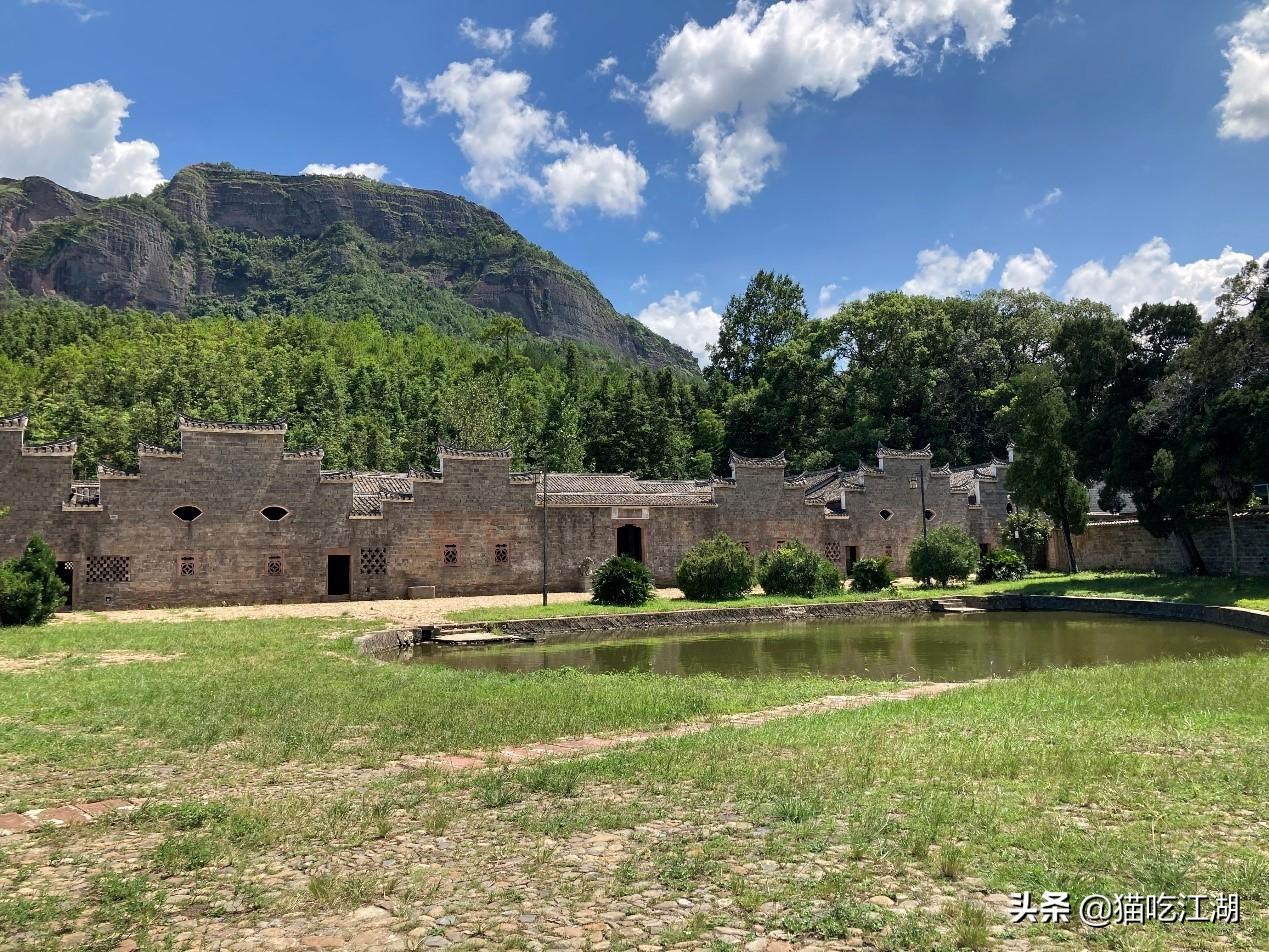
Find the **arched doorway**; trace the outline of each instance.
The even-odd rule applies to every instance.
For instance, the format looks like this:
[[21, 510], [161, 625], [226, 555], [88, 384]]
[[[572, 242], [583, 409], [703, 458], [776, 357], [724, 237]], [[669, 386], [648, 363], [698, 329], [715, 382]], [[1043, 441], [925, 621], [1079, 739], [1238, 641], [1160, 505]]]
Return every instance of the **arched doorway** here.
[[644, 561], [642, 531], [641, 526], [630, 524], [618, 526], [617, 533], [617, 555], [622, 556], [627, 556], [640, 562]]

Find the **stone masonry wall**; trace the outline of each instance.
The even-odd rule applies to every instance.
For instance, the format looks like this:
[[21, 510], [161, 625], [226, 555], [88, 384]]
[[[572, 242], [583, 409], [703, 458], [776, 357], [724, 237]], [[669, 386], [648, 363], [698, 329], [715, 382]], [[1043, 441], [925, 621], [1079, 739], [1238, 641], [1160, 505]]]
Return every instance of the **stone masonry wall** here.
[[[1103, 523], [1091, 523], [1083, 534], [1072, 537], [1079, 569], [1152, 571], [1166, 573], [1180, 573], [1188, 570], [1188, 562], [1180, 542], [1173, 535], [1162, 539], [1154, 537], [1133, 520], [1116, 520]], [[1269, 512], [1254, 511], [1236, 515], [1235, 524], [1239, 549], [1239, 571], [1249, 575], [1269, 575]], [[1194, 540], [1210, 573], [1220, 574], [1232, 572], [1232, 562], [1228, 527], [1225, 520], [1216, 519], [1197, 527]], [[1050, 565], [1065, 568], [1069, 562], [1061, 535], [1056, 532], [1049, 539], [1048, 560]]]

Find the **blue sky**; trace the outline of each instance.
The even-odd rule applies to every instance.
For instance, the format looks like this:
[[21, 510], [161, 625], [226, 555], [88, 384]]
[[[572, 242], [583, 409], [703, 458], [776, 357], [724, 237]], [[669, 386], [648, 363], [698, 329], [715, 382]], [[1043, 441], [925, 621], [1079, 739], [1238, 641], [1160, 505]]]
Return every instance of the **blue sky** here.
[[1161, 0], [792, 0], [784, 3], [372, 2], [360, 5], [222, 0], [214, 5], [106, 0], [3, 0], [0, 23], [0, 175], [45, 174], [101, 195], [145, 186], [195, 161], [220, 161], [280, 173], [297, 173], [311, 164], [355, 165], [389, 181], [465, 194], [496, 209], [517, 229], [587, 272], [618, 307], [699, 351], [728, 299], [758, 267], [788, 272], [804, 285], [813, 311], [870, 288], [962, 293], [1006, 283], [1041, 287], [1059, 296], [1090, 295], [1124, 308], [1144, 298], [1189, 298], [1208, 309], [1223, 276], [1269, 249], [1264, 174], [1269, 167], [1269, 3]]

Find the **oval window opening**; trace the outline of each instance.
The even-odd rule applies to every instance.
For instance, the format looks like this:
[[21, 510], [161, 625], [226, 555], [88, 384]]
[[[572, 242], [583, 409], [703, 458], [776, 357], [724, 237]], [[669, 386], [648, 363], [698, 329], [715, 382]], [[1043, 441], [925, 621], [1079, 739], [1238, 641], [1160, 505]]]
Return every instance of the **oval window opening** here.
[[173, 510], [173, 515], [182, 521], [189, 523], [194, 521], [204, 513], [199, 507], [188, 505], [182, 505]]
[[934, 519], [935, 515], [934, 511], [927, 509], [924, 512], [924, 517], [926, 521], [930, 521]]
[[881, 518], [888, 521], [893, 515], [892, 511], [886, 509], [882, 509], [880, 513]]
[[276, 522], [281, 520], [287, 516], [289, 512], [286, 508], [278, 506], [268, 506], [261, 510], [261, 515], [268, 520]]

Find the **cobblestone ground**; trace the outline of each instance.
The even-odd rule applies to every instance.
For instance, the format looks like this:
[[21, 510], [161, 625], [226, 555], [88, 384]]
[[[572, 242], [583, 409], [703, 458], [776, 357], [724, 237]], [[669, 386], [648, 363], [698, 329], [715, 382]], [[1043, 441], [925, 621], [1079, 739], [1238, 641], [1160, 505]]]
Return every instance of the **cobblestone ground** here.
[[[851, 846], [832, 816], [772, 822], [702, 796], [690, 786], [569, 784], [567, 772], [544, 776], [537, 785], [508, 781], [505, 767], [414, 765], [408, 760], [373, 769], [318, 770], [294, 765], [259, 772], [210, 762], [169, 767], [155, 778], [145, 805], [103, 812], [89, 823], [38, 828], [0, 841], [0, 949], [273, 950], [561, 949], [622, 950], [745, 948], [751, 950], [910, 948], [907, 939], [955, 927], [948, 910], [980, 910], [997, 948], [1047, 948], [1040, 940], [1004, 934], [1006, 896], [992, 895], [974, 878], [939, 879], [927, 862], [870, 859]], [[775, 717], [860, 705], [860, 697], [739, 716], [714, 729], [742, 728]], [[895, 693], [890, 701], [937, 692], [937, 684]], [[616, 738], [625, 744], [649, 738], [645, 733]], [[485, 763], [526, 759], [486, 756]], [[536, 755], [558, 760], [559, 750]]]

